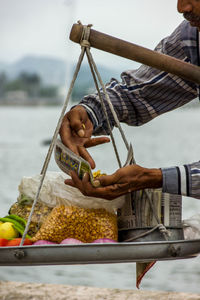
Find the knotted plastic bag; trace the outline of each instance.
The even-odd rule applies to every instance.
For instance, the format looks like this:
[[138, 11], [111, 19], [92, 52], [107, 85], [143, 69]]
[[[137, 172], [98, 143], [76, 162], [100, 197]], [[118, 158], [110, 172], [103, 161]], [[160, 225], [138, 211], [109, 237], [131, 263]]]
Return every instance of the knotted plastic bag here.
[[[66, 174], [59, 172], [47, 172], [39, 197], [38, 203], [43, 203], [49, 207], [53, 208], [33, 238], [33, 241], [44, 239], [58, 243], [67, 238], [75, 238], [88, 243], [100, 238], [108, 238], [117, 241], [118, 236], [117, 219], [117, 209], [123, 205], [124, 201], [124, 197], [117, 198], [111, 201], [99, 198], [85, 196], [76, 188], [64, 184], [64, 180], [68, 177]], [[34, 197], [37, 191], [40, 179], [40, 175], [23, 179], [19, 187], [20, 192], [26, 193], [27, 196]]]

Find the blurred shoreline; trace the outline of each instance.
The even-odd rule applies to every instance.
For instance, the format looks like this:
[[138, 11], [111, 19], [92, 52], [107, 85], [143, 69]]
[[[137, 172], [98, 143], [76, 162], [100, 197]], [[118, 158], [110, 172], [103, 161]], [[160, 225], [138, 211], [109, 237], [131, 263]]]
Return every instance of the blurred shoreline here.
[[55, 284], [40, 284], [34, 283], [12, 282], [6, 282], [0, 281], [0, 299], [20, 299], [27, 300], [32, 299], [47, 300], [62, 300], [66, 299], [73, 300], [79, 299], [80, 300], [102, 300], [100, 299], [109, 300], [145, 300], [149, 299], [160, 300], [167, 300], [171, 299], [176, 300], [200, 300], [200, 294], [189, 293], [165, 292], [160, 291], [128, 290], [101, 288], [82, 286], [75, 286]]

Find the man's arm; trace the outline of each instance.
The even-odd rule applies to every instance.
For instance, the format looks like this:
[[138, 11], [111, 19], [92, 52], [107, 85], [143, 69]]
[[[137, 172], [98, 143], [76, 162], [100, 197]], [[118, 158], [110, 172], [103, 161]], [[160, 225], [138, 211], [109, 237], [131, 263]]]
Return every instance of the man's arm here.
[[84, 195], [103, 198], [110, 200], [130, 192], [147, 188], [162, 188], [163, 192], [174, 194], [179, 194], [184, 196], [188, 196], [200, 199], [200, 162], [190, 164], [178, 167], [166, 168], [159, 169], [155, 168], [145, 168], [134, 164], [118, 169], [115, 173], [98, 178], [94, 183], [95, 187], [90, 183], [89, 175], [84, 176], [83, 180], [79, 179], [76, 173], [72, 173], [72, 179], [67, 179], [64, 183], [78, 188]]
[[[139, 126], [166, 112], [170, 111], [187, 103], [197, 97], [197, 85], [193, 83], [180, 78], [177, 76], [146, 66], [142, 65], [139, 69], [127, 71], [122, 73], [122, 82], [112, 79], [110, 83], [105, 86], [120, 121], [129, 124], [127, 125]], [[97, 135], [104, 134], [109, 134], [105, 117], [101, 107], [101, 105], [98, 94], [85, 96], [80, 103], [87, 111], [94, 126], [93, 134]], [[182, 29], [182, 24], [172, 33], [172, 35], [162, 40], [156, 48], [157, 51], [174, 57], [187, 62], [191, 62], [191, 57], [187, 56], [187, 53], [181, 39]], [[114, 120], [104, 96], [102, 92], [102, 97], [103, 97], [112, 127], [114, 126]]]
[[186, 196], [188, 196], [200, 199], [200, 162], [194, 162], [196, 163], [188, 164], [186, 165], [168, 168], [164, 168], [162, 169], [163, 179], [163, 192], [174, 194], [180, 194]]
[[94, 181], [93, 186], [90, 181], [89, 174], [85, 174], [81, 181], [75, 172], [71, 172], [71, 179], [68, 179], [64, 182], [70, 186], [77, 187], [84, 195], [89, 196], [98, 197], [110, 200], [115, 199], [115, 198], [126, 194], [130, 192], [147, 188], [162, 188], [162, 173], [160, 169], [152, 169], [144, 168], [138, 165], [134, 164], [119, 169], [113, 174], [100, 177]]
[[[161, 114], [167, 112], [185, 104], [193, 99], [197, 96], [197, 85], [191, 82], [186, 81], [174, 75], [163, 72], [153, 68], [142, 65], [138, 70], [133, 70], [122, 73], [122, 81], [121, 83], [114, 79], [105, 86], [120, 122], [124, 122], [130, 125], [137, 126], [141, 125]], [[71, 150], [90, 160], [89, 155], [85, 150], [85, 141], [93, 135], [100, 135], [109, 134], [106, 118], [103, 112], [98, 94], [92, 94], [84, 97], [78, 106], [67, 113], [63, 121], [60, 133], [61, 138], [64, 144], [68, 146]], [[170, 36], [162, 40], [155, 50], [192, 63], [192, 54], [186, 50], [189, 40], [184, 44], [182, 38], [183, 22]], [[112, 114], [103, 94], [102, 94], [112, 128], [115, 124]], [[78, 131], [83, 132], [81, 125], [86, 127], [85, 135], [75, 140]], [[84, 108], [80, 114], [80, 105]], [[89, 128], [87, 124], [91, 124], [92, 132]], [[193, 49], [194, 47], [194, 40], [191, 40]], [[75, 150], [71, 142], [75, 143]]]

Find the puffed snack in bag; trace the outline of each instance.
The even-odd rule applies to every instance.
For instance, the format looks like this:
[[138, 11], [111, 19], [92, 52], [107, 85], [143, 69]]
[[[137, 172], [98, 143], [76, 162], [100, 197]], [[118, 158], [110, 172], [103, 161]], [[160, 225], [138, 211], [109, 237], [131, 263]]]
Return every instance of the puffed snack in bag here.
[[86, 243], [90, 243], [97, 239], [104, 238], [108, 238], [117, 241], [118, 239], [117, 217], [115, 213], [111, 213], [104, 208], [90, 208], [83, 208], [76, 206], [71, 206], [61, 205], [54, 208], [53, 209], [45, 221], [42, 225], [40, 229], [32, 239], [33, 242], [40, 240], [46, 240], [58, 243], [67, 238], [74, 238]]

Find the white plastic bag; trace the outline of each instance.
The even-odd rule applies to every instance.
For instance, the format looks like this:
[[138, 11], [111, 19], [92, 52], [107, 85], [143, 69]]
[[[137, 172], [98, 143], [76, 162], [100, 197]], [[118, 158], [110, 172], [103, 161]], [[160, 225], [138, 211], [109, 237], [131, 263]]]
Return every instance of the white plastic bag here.
[[[91, 197], [85, 196], [76, 188], [66, 185], [64, 182], [64, 180], [70, 177], [64, 173], [60, 172], [47, 172], [43, 184], [39, 197], [38, 201], [46, 204], [51, 207], [54, 207], [58, 205], [73, 205], [84, 208], [104, 208], [108, 211], [112, 212], [123, 206], [125, 200], [124, 196], [115, 199], [111, 201], [100, 198]], [[37, 175], [30, 177], [23, 177], [19, 186], [19, 198], [23, 195], [32, 199], [35, 197], [39, 184], [41, 175]]]
[[187, 240], [196, 239], [200, 239], [200, 213], [198, 214], [197, 214], [188, 219], [184, 220], [183, 219], [182, 225], [183, 223], [184, 237]]
[[[53, 208], [46, 219], [33, 237], [31, 241], [46, 240], [58, 243], [67, 238], [74, 238], [82, 241], [88, 243], [100, 238], [106, 238], [117, 241], [118, 237], [117, 216], [116, 212], [124, 203], [124, 196], [111, 201], [93, 197], [87, 197], [81, 194], [79, 190], [65, 184], [64, 181], [68, 176], [66, 174], [59, 172], [48, 172], [45, 177], [44, 182], [39, 197], [38, 202]], [[40, 176], [37, 175], [32, 177], [24, 177], [19, 186], [20, 198], [29, 198], [34, 199], [37, 192], [40, 181]]]

